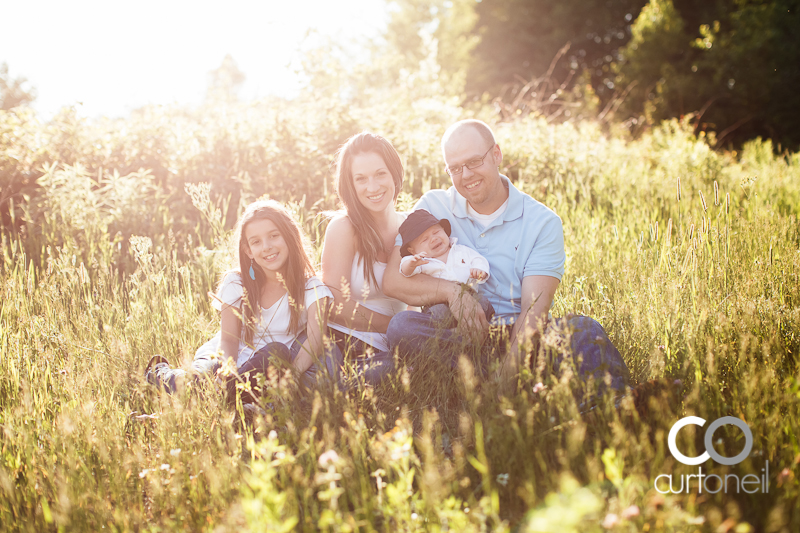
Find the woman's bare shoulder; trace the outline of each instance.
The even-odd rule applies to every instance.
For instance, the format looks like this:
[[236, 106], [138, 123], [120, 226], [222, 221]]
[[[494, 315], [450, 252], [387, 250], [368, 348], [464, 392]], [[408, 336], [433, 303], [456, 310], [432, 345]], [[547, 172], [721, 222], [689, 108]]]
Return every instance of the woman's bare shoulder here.
[[346, 214], [338, 214], [332, 218], [327, 227], [326, 232], [326, 239], [333, 238], [337, 240], [346, 238], [352, 240], [355, 236], [356, 233], [355, 228], [350, 219]]

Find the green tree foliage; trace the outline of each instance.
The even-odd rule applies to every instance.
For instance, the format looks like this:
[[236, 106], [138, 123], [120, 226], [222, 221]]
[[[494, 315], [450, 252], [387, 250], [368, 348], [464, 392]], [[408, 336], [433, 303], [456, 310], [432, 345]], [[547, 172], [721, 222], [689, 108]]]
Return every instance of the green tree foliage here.
[[[779, 145], [794, 149], [800, 145], [800, 122], [788, 118], [800, 115], [800, 0], [723, 0], [712, 2], [693, 0], [483, 0], [474, 4], [475, 24], [468, 34], [478, 41], [467, 63], [466, 96], [519, 98], [527, 82], [560, 97], [568, 93], [587, 102], [575, 116], [593, 108], [607, 120], [609, 111], [639, 128], [656, 126], [661, 120], [694, 114], [698, 129], [716, 132], [718, 142], [739, 146], [748, 139], [758, 136], [773, 138]], [[550, 83], [537, 83], [543, 75], [553, 78]], [[571, 45], [563, 57], [557, 55], [565, 44]]]
[[713, 3], [678, 0], [651, 0], [632, 25], [632, 38], [623, 51], [617, 83], [638, 83], [626, 104], [630, 113], [642, 115], [650, 125], [666, 118], [698, 112], [698, 127], [716, 131], [720, 142], [740, 144], [747, 139], [760, 135], [769, 137], [787, 147], [800, 146], [800, 125], [789, 117], [800, 116], [800, 37], [800, 3], [796, 0], [773, 0], [761, 1], [731, 0]]
[[467, 89], [472, 93], [501, 94], [507, 85], [543, 75], [560, 49], [569, 42], [571, 46], [565, 60], [557, 64], [552, 76], [562, 81], [573, 72], [587, 72], [589, 82], [600, 95], [610, 95], [614, 88], [611, 65], [617, 58], [617, 50], [629, 40], [628, 25], [644, 4], [644, 0], [482, 0], [476, 7], [478, 18], [475, 30], [481, 40], [475, 49], [475, 58], [469, 70]]
[[391, 16], [385, 35], [385, 42], [375, 49], [382, 76], [395, 82], [411, 73], [430, 69], [431, 62], [435, 63], [435, 76], [445, 93], [459, 95], [463, 94], [467, 71], [472, 61], [472, 52], [479, 39], [471, 32], [477, 21], [473, 0], [395, 0], [391, 5]]
[[675, 109], [680, 113], [685, 113], [683, 97], [686, 92], [685, 72], [689, 60], [686, 48], [687, 41], [684, 29], [684, 23], [674, 6], [672, 0], [651, 0], [642, 10], [631, 29], [631, 39], [623, 51], [623, 63], [616, 81], [622, 85], [633, 85], [627, 105], [635, 112], [641, 111], [650, 123], [663, 117], [657, 115], [667, 109]]
[[36, 93], [34, 89], [26, 86], [27, 80], [24, 78], [11, 79], [9, 72], [8, 66], [5, 62], [0, 65], [0, 110], [7, 110], [17, 106], [32, 102], [36, 97]]

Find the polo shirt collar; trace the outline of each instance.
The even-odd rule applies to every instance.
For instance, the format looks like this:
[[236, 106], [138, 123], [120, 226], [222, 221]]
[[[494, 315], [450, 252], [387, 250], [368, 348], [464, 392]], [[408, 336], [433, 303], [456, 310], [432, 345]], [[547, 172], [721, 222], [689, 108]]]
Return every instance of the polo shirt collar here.
[[[514, 220], [521, 217], [523, 213], [523, 202], [524, 194], [515, 187], [506, 176], [501, 174], [500, 176], [509, 193], [508, 198], [508, 204], [501, 219], [496, 220], [490, 227], [496, 225], [497, 223]], [[460, 218], [469, 218], [466, 199], [453, 187], [454, 197], [452, 208], [453, 216]]]

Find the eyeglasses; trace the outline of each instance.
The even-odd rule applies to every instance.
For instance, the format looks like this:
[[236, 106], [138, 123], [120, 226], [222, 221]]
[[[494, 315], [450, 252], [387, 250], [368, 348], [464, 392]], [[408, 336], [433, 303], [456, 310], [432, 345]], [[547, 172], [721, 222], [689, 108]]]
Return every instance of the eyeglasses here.
[[460, 175], [465, 167], [471, 170], [479, 167], [483, 164], [486, 157], [496, 145], [492, 145], [482, 157], [470, 160], [463, 164], [452, 167], [445, 166], [445, 170], [451, 177]]

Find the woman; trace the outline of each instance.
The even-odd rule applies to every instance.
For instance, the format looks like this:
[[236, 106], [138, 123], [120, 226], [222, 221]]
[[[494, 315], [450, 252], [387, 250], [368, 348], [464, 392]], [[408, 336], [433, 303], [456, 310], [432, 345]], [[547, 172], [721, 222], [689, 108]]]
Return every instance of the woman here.
[[395, 239], [405, 216], [395, 210], [397, 198], [403, 183], [404, 171], [398, 154], [389, 141], [378, 135], [366, 132], [351, 137], [337, 152], [336, 177], [335, 188], [345, 212], [335, 216], [327, 227], [322, 255], [322, 280], [333, 292], [334, 300], [329, 321], [332, 335], [345, 358], [362, 357], [357, 364], [361, 380], [374, 385], [393, 370], [393, 362], [385, 335], [388, 324], [393, 315], [408, 308], [403, 302], [385, 296], [381, 289], [382, 280], [388, 258], [395, 245]]

